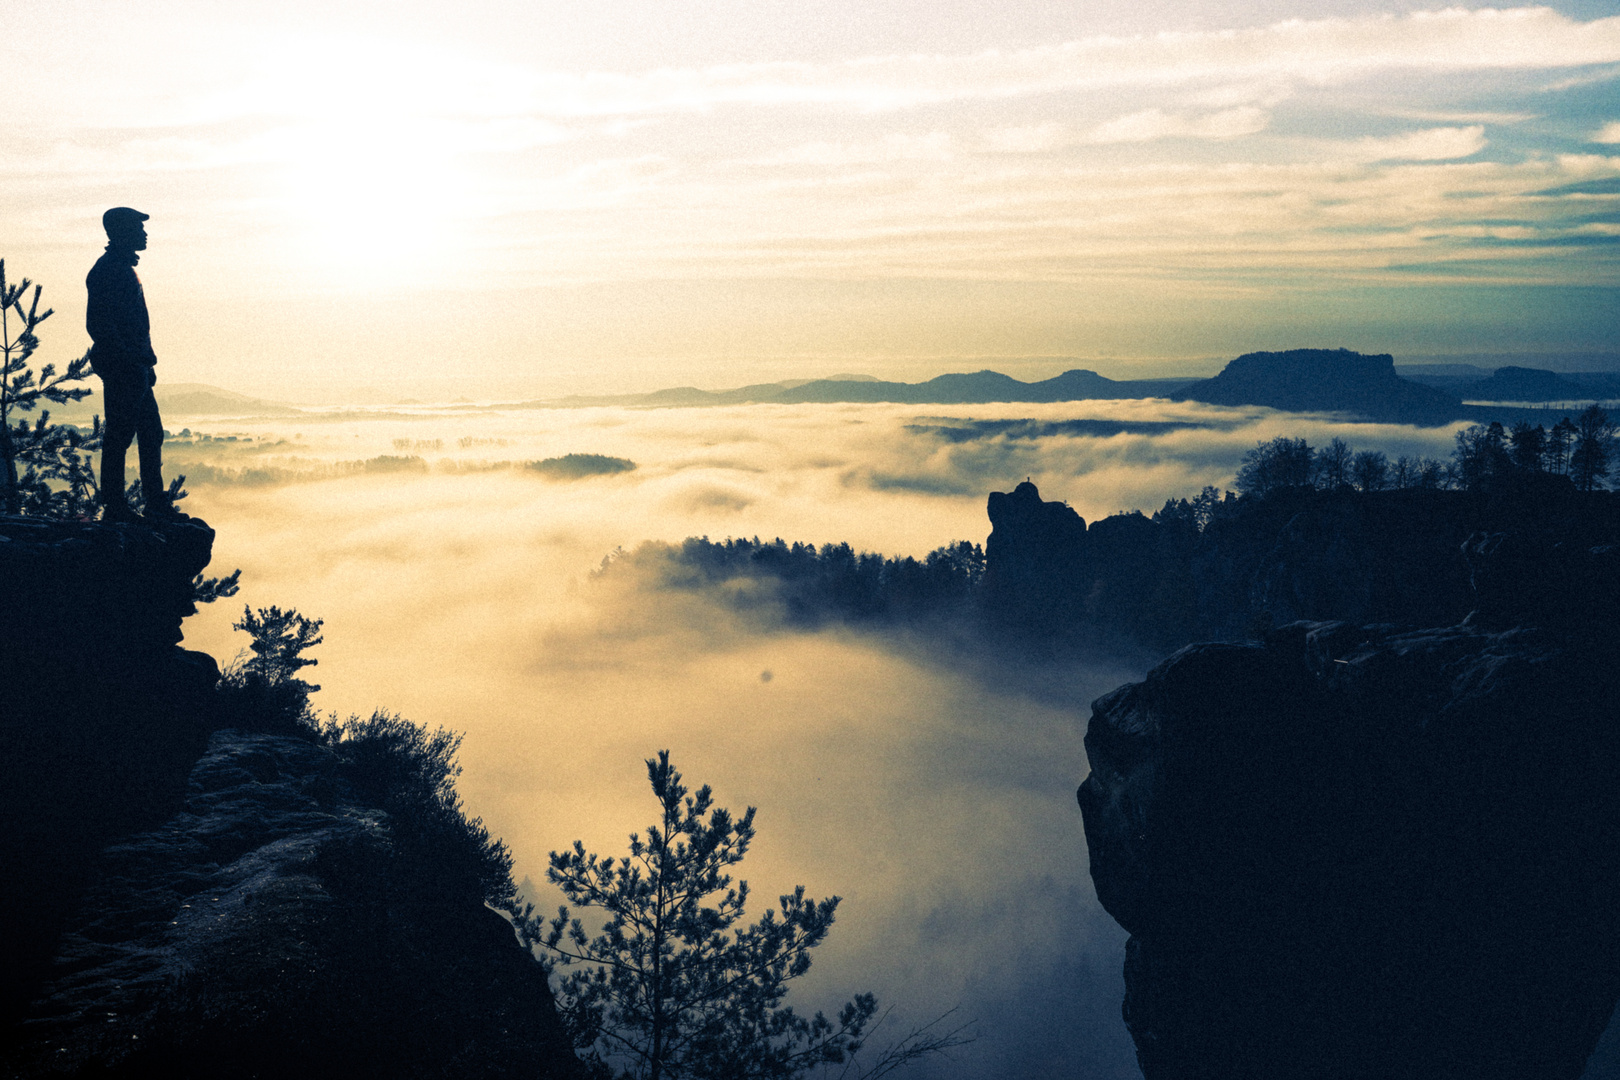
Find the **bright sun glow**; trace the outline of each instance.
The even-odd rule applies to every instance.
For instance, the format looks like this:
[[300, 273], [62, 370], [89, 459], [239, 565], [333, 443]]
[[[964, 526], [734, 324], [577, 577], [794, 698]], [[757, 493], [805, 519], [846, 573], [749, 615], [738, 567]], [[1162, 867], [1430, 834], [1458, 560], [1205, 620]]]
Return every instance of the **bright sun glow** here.
[[456, 242], [455, 219], [468, 209], [469, 183], [436, 147], [442, 144], [428, 124], [403, 120], [355, 125], [331, 124], [299, 132], [296, 150], [286, 169], [287, 208], [305, 227], [297, 231], [314, 259], [333, 268], [364, 269], [369, 273], [409, 272], [412, 265], [400, 265], [407, 256], [429, 260], [446, 255]]
[[400, 284], [420, 275], [423, 265], [443, 266], [465, 240], [460, 223], [491, 210], [480, 202], [474, 170], [465, 153], [476, 148], [477, 122], [469, 113], [465, 92], [443, 95], [438, 87], [457, 82], [442, 63], [420, 53], [372, 48], [324, 49], [305, 52], [296, 63], [291, 89], [280, 87], [272, 110], [295, 121], [271, 137], [270, 156], [280, 165], [275, 197], [290, 220], [289, 240], [300, 248], [301, 260], [347, 277], [363, 273], [367, 283]]

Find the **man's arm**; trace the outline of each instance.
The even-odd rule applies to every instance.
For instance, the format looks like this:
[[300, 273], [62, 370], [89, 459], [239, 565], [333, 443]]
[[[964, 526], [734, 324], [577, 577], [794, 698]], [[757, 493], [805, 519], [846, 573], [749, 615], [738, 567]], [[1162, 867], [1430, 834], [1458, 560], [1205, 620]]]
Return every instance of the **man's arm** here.
[[86, 328], [99, 350], [121, 359], [151, 366], [158, 362], [150, 340], [149, 319], [142, 288], [132, 266], [108, 266], [99, 262], [87, 279], [88, 300], [86, 314]]

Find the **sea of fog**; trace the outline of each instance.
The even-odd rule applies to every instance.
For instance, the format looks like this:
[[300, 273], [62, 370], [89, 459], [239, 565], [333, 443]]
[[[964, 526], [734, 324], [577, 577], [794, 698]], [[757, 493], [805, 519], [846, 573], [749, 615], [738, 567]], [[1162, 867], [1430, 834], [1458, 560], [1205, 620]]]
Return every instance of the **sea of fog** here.
[[[793, 631], [629, 572], [595, 572], [612, 552], [651, 540], [759, 535], [918, 556], [952, 540], [987, 538], [986, 495], [1031, 477], [1047, 499], [1064, 499], [1088, 519], [1229, 484], [1245, 449], [1279, 434], [1445, 458], [1452, 432], [1150, 401], [967, 406], [819, 405], [650, 410], [538, 410], [459, 405], [251, 420], [169, 416], [168, 470], [191, 476], [185, 508], [217, 529], [213, 572], [242, 568], [242, 593], [187, 620], [186, 644], [228, 661], [247, 641], [229, 627], [245, 604], [289, 606], [325, 620], [316, 707], [345, 715], [382, 709], [464, 733], [459, 788], [468, 809], [506, 841], [540, 908], [558, 902], [544, 878], [547, 853], [582, 839], [589, 850], [615, 855], [654, 818], [643, 759], [666, 748], [691, 785], [712, 784], [719, 806], [758, 806], [758, 839], [740, 871], [754, 889], [754, 917], [795, 885], [843, 899], [833, 931], [789, 999], [802, 1010], [827, 1009], [868, 988], [896, 1007], [886, 1029], [896, 1036], [955, 1007], [979, 1040], [910, 1077], [1139, 1077], [1119, 1012], [1124, 935], [1095, 901], [1074, 792], [1088, 770], [1081, 742], [1091, 699], [1144, 673], [1159, 657], [1122, 651], [1057, 670], [965, 663], [918, 640], [844, 629]], [[562, 480], [523, 465], [574, 453], [632, 460], [634, 470]]]

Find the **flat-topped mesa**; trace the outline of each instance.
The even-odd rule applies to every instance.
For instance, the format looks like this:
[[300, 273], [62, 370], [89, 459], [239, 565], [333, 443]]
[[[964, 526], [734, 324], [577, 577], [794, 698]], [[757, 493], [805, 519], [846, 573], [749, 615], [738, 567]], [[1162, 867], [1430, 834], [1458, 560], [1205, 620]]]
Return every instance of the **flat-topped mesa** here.
[[[0, 966], [20, 975], [8, 981], [7, 995], [26, 993], [29, 978], [48, 958], [65, 902], [81, 884], [89, 857], [116, 837], [163, 820], [183, 798], [188, 774], [205, 749], [213, 718], [217, 664], [205, 654], [179, 649], [181, 619], [194, 611], [192, 581], [209, 563], [214, 533], [203, 521], [109, 525], [0, 516], [0, 743], [5, 749], [0, 766], [0, 861], [9, 877], [0, 916], [8, 926], [29, 928], [7, 935]], [[7, 997], [7, 1012], [20, 1003]]]
[[[1390, 1080], [1576, 1080], [1620, 999], [1620, 735], [1611, 715], [1620, 686], [1611, 610], [1587, 612], [1600, 621], [1540, 631], [1496, 600], [1461, 626], [1408, 632], [1342, 623], [1297, 623], [1274, 630], [1261, 643], [1188, 645], [1137, 682], [1096, 700], [1085, 743], [1092, 770], [1079, 792], [1094, 881], [1102, 904], [1132, 935], [1126, 950], [1124, 1011], [1146, 1080], [1346, 1080], [1373, 1076]], [[1600, 549], [1566, 560], [1565, 571], [1614, 576], [1613, 551]], [[1508, 554], [1481, 537], [1470, 558]]]
[[1325, 411], [1354, 413], [1373, 420], [1421, 424], [1440, 424], [1461, 416], [1460, 401], [1444, 391], [1401, 378], [1395, 371], [1391, 354], [1366, 355], [1344, 349], [1297, 349], [1278, 352], [1254, 352], [1233, 359], [1216, 377], [1184, 387], [1171, 395], [1173, 400], [1189, 400], [1229, 406], [1258, 405], [1290, 411]]
[[1592, 390], [1575, 379], [1566, 377], [1550, 370], [1512, 366], [1498, 367], [1487, 379], [1456, 387], [1459, 396], [1466, 400], [1539, 402], [1574, 401], [1592, 396]]

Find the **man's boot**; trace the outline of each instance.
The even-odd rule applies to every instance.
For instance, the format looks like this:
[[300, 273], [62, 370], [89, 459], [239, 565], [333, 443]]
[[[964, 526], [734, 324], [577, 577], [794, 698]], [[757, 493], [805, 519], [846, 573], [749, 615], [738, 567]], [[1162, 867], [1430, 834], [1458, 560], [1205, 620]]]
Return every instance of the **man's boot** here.
[[100, 477], [101, 481], [100, 494], [103, 507], [100, 521], [111, 523], [118, 522], [133, 523], [139, 520], [126, 501], [124, 478], [125, 448], [115, 441], [104, 437]]
[[153, 496], [147, 496], [145, 509], [142, 516], [148, 520], [160, 522], [173, 522], [189, 520], [189, 516], [180, 511], [175, 507], [173, 498], [166, 490]]

